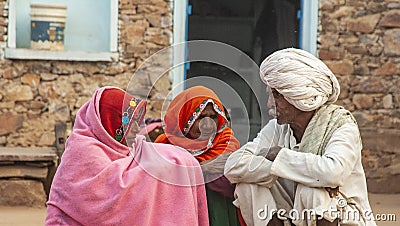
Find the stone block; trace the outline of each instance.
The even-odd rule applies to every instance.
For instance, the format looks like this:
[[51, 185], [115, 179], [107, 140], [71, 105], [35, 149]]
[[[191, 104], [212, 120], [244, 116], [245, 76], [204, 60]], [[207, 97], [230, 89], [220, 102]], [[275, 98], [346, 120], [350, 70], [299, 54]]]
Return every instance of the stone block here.
[[383, 46], [378, 45], [377, 47], [377, 45], [373, 45], [373, 46], [368, 47], [368, 53], [373, 56], [379, 56], [383, 51]]
[[347, 26], [347, 29], [350, 31], [368, 33], [372, 33], [374, 30], [380, 18], [380, 14], [373, 14], [375, 15], [370, 15], [359, 17], [355, 19], [350, 20]]
[[375, 45], [378, 41], [380, 37], [378, 35], [374, 34], [361, 34], [363, 35], [359, 35], [359, 37], [358, 42], [362, 44], [371, 45]]
[[390, 129], [368, 128], [360, 128], [360, 131], [363, 143], [363, 147], [366, 149], [370, 149], [372, 151], [377, 150], [385, 152], [396, 153], [400, 153], [400, 144], [399, 146], [400, 138], [400, 130], [398, 129]]
[[367, 178], [367, 181], [368, 191], [374, 193], [400, 193], [400, 183], [397, 182], [400, 180], [400, 175], [396, 175], [396, 176], [385, 177], [381, 178]]
[[171, 10], [168, 6], [166, 2], [163, 2], [163, 3], [156, 5], [138, 5], [137, 8], [137, 12], [141, 14], [160, 14], [158, 15], [166, 14], [170, 12], [171, 12]]
[[343, 51], [333, 50], [329, 50], [321, 49], [318, 54], [320, 59], [323, 60], [339, 60], [343, 59], [344, 55]]
[[391, 27], [400, 27], [400, 10], [391, 10], [389, 11], [384, 13], [384, 15], [380, 22], [380, 26]]
[[76, 72], [77, 72], [81, 73], [85, 75], [91, 75], [91, 76], [95, 74], [100, 72], [100, 65], [93, 63], [89, 63], [85, 62], [87, 63], [78, 63], [75, 67]]
[[382, 100], [383, 107], [386, 109], [389, 109], [393, 107], [393, 98], [391, 94], [387, 94], [389, 95], [384, 96]]
[[[54, 132], [46, 132], [41, 135], [37, 145], [40, 146], [50, 146], [54, 145], [55, 141], [55, 137]], [[68, 114], [68, 118], [69, 120], [69, 116]]]
[[355, 10], [355, 8], [350, 6], [342, 6], [337, 10], [331, 14], [330, 13], [330, 18], [334, 19], [338, 19], [347, 17], [351, 17]]
[[41, 180], [45, 180], [47, 177], [48, 172], [48, 168], [46, 167], [38, 167], [26, 165], [19, 164], [9, 165], [1, 165], [0, 163], [0, 178], [32, 178]]
[[161, 27], [164, 28], [171, 27], [173, 25], [173, 21], [172, 16], [162, 16], [161, 19]]
[[70, 121], [70, 110], [68, 104], [67, 104], [56, 100], [49, 103], [49, 113], [51, 113], [53, 118], [56, 120], [62, 121], [63, 122]]
[[357, 78], [353, 80], [351, 86], [350, 90], [357, 93], [383, 93], [387, 92], [387, 91], [390, 86], [385, 81], [380, 78], [375, 77], [371, 77], [369, 78]]
[[148, 0], [130, 0], [131, 2], [131, 4], [135, 5], [144, 4], [148, 3]]
[[18, 206], [39, 207], [45, 207], [46, 195], [42, 182], [33, 180], [0, 180], [0, 205], [7, 206]]
[[335, 20], [325, 20], [321, 21], [322, 30], [326, 32], [338, 33], [339, 27], [339, 22]]
[[169, 92], [171, 86], [171, 82], [168, 76], [167, 75], [163, 75], [155, 82], [153, 86], [156, 91], [159, 92], [166, 94]]
[[46, 105], [46, 103], [42, 101], [31, 101], [29, 104], [29, 108], [32, 109], [43, 109]]
[[47, 73], [41, 73], [40, 76], [41, 80], [46, 81], [52, 81], [57, 79], [58, 77], [58, 75], [57, 74]]
[[368, 1], [352, 0], [346, 0], [346, 5], [351, 6], [353, 6], [359, 8], [364, 8], [366, 6], [367, 2]]
[[123, 9], [121, 9], [119, 13], [122, 15], [136, 15], [137, 11], [136, 13], [136, 7], [134, 6], [130, 6], [128, 7], [127, 7]]
[[40, 82], [40, 76], [32, 73], [30, 73], [23, 75], [21, 78], [21, 83], [24, 84], [29, 85], [31, 87], [36, 87], [34, 88], [38, 87], [38, 86]]
[[46, 100], [49, 99], [56, 99], [57, 97], [56, 88], [54, 84], [49, 82], [47, 83], [40, 83], [38, 91], [39, 91], [39, 95]]
[[339, 38], [339, 35], [337, 34], [323, 34], [323, 35], [321, 34], [319, 38], [320, 43], [323, 43], [324, 46], [334, 46], [337, 42]]
[[7, 143], [7, 139], [6, 136], [0, 136], [0, 145], [5, 145]]
[[400, 163], [396, 163], [396, 164], [391, 165], [385, 168], [386, 170], [387, 175], [400, 175]]
[[400, 9], [400, 3], [396, 2], [389, 2], [387, 6], [388, 9]]
[[357, 121], [359, 127], [370, 127], [376, 125], [376, 121], [378, 120], [376, 115], [373, 115], [365, 113], [361, 110], [360, 111], [354, 112], [353, 113], [353, 114]]
[[349, 53], [356, 54], [366, 54], [367, 52], [367, 50], [365, 46], [362, 46], [358, 44], [356, 45], [351, 45], [346, 47], [346, 48]]
[[13, 132], [15, 133], [16, 132], [22, 127], [24, 119], [24, 116], [18, 114], [10, 113], [12, 112], [8, 112], [0, 114], [0, 125], [1, 123], [0, 131], [0, 135], [5, 135]]
[[369, 75], [370, 73], [369, 67], [366, 64], [362, 63], [358, 65], [355, 65], [354, 70], [354, 74], [357, 75]]
[[[148, 51], [147, 50], [146, 46], [143, 44], [138, 45], [134, 45], [128, 44], [126, 48], [126, 53], [131, 53], [135, 55], [136, 56], [146, 55]], [[145, 58], [147, 57], [142, 57]]]
[[373, 96], [366, 94], [355, 94], [353, 97], [353, 103], [356, 107], [358, 109], [368, 109], [372, 107], [374, 103], [373, 98]]
[[74, 63], [66, 62], [58, 62], [58, 63], [53, 65], [50, 72], [54, 74], [62, 75], [66, 75], [74, 73], [75, 68], [75, 64]]
[[379, 68], [375, 71], [375, 75], [397, 75], [397, 68], [396, 64], [395, 64], [391, 62], [388, 62], [384, 64]]
[[0, 109], [13, 109], [15, 106], [15, 102], [13, 101], [9, 101], [3, 102], [4, 101], [0, 102]]
[[400, 94], [395, 94], [393, 95], [394, 99], [394, 107], [399, 108], [400, 108]]
[[334, 74], [343, 75], [349, 75], [353, 73], [354, 71], [354, 66], [352, 61], [346, 59], [342, 61], [336, 61], [326, 62], [327, 66], [331, 69]]
[[32, 100], [33, 98], [33, 93], [31, 87], [26, 85], [21, 85], [11, 84], [6, 87], [6, 92], [5, 97], [7, 100], [14, 101], [23, 101]]
[[386, 8], [386, 4], [382, 4], [382, 0], [374, 0], [376, 1], [372, 1], [368, 2], [368, 4], [366, 8], [367, 11], [371, 14], [385, 12], [383, 11], [387, 10]]
[[29, 147], [31, 148], [15, 147], [0, 147], [0, 161], [4, 161], [9, 162], [9, 161], [36, 162], [50, 162], [55, 161], [58, 159], [55, 148], [37, 148]]
[[352, 44], [359, 45], [359, 38], [356, 36], [352, 34], [341, 34], [338, 40], [339, 43], [342, 44], [349, 45], [347, 44]]
[[330, 10], [334, 9], [335, 6], [339, 5], [341, 1], [339, 0], [320, 0], [319, 2], [319, 6], [320, 10]]
[[3, 78], [10, 79], [11, 79], [15, 78], [19, 76], [18, 70], [15, 68], [8, 68], [3, 71], [2, 72]]
[[161, 27], [161, 16], [157, 14], [149, 14], [145, 15], [145, 17], [149, 22], [152, 27]]
[[384, 32], [383, 40], [384, 46], [384, 53], [389, 56], [400, 56], [400, 29], [392, 29]]

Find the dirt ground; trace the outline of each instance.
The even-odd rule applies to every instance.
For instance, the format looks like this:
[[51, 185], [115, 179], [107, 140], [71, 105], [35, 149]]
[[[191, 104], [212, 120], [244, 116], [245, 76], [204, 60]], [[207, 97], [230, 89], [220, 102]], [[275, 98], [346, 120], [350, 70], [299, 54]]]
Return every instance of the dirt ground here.
[[[371, 194], [370, 192], [369, 196], [370, 204], [376, 218], [379, 216], [382, 220], [376, 222], [378, 226], [396, 226], [400, 225], [400, 194]], [[393, 220], [393, 216], [395, 217]], [[383, 219], [386, 218], [386, 220]]]
[[[390, 194], [369, 194], [370, 202], [372, 208], [375, 215], [379, 214], [379, 217], [383, 219], [377, 222], [377, 226], [396, 226], [400, 225], [400, 194], [388, 195]], [[37, 226], [44, 225], [44, 222], [46, 214], [46, 209], [44, 208], [37, 209], [33, 208], [21, 207], [0, 207], [0, 225], [15, 226], [24, 226], [28, 225], [33, 226]]]

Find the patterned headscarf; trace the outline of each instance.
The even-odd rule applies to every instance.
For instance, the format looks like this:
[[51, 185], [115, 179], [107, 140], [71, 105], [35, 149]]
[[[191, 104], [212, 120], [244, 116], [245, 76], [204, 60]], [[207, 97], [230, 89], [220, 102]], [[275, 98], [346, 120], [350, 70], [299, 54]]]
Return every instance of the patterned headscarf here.
[[311, 111], [316, 109], [325, 104], [330, 104], [335, 102], [338, 98], [340, 91], [340, 87], [337, 79], [330, 69], [320, 60], [311, 54], [303, 50], [291, 48], [281, 50], [277, 51], [267, 57], [262, 63], [260, 67], [260, 76], [264, 83], [278, 91], [287, 101], [298, 109], [304, 111]]
[[[165, 128], [165, 133], [158, 137], [155, 142], [162, 143], [169, 143], [186, 149], [201, 162], [202, 161], [210, 159], [222, 153], [236, 151], [240, 146], [231, 129], [226, 126], [227, 122], [223, 106], [217, 95], [211, 90], [202, 86], [195, 86], [184, 91], [174, 98], [168, 108], [164, 118]], [[213, 105], [213, 109], [218, 113], [218, 120], [217, 131], [215, 135], [210, 137], [210, 139], [202, 141], [190, 139], [185, 136], [189, 131], [193, 124], [199, 117], [206, 106], [209, 102]]]
[[136, 121], [140, 125], [146, 112], [146, 101], [136, 98], [120, 89], [114, 88], [104, 90], [101, 96], [100, 103], [100, 113], [101, 121], [103, 126], [110, 136], [123, 143], [128, 132], [133, 122]]

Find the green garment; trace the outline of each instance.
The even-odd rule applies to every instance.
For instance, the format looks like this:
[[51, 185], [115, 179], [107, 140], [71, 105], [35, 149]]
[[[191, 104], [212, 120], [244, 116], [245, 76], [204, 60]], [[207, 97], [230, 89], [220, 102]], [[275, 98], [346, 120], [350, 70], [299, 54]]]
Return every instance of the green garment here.
[[237, 209], [232, 203], [234, 200], [234, 198], [228, 198], [216, 192], [206, 188], [207, 196], [208, 210], [210, 226], [240, 226], [237, 214]]

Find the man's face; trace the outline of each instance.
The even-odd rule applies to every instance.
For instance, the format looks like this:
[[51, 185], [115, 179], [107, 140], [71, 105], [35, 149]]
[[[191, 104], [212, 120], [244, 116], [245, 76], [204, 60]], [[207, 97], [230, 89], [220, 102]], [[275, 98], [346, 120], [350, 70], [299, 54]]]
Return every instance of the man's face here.
[[283, 95], [278, 92], [274, 89], [270, 89], [268, 86], [267, 91], [269, 94], [268, 102], [267, 107], [271, 108], [270, 113], [270, 115], [277, 119], [277, 122], [282, 125], [283, 124], [290, 124], [294, 122], [299, 114], [301, 113], [301, 111], [292, 105], [285, 99]]
[[206, 140], [207, 140], [216, 132], [218, 123], [218, 114], [213, 108], [213, 106], [210, 102], [204, 109], [201, 114], [196, 120], [190, 129], [186, 136], [191, 139]]

